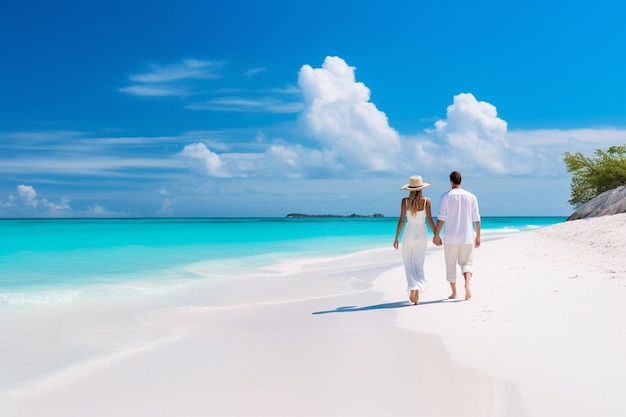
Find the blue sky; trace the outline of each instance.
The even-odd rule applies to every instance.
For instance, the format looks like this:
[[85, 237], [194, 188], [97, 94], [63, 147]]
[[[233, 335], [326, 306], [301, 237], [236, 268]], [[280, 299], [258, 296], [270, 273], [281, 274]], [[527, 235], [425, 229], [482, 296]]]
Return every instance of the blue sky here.
[[591, 154], [595, 149], [626, 144], [626, 2], [620, 1], [384, 1], [132, 1], [67, 1], [0, 0], [0, 217], [137, 216], [283, 216], [289, 213], [398, 215], [402, 186], [415, 173], [434, 183], [427, 193], [435, 202], [448, 188], [448, 172], [458, 169], [464, 176], [463, 186], [477, 195], [484, 216], [531, 215], [570, 215], [570, 178], [562, 161], [564, 151]]

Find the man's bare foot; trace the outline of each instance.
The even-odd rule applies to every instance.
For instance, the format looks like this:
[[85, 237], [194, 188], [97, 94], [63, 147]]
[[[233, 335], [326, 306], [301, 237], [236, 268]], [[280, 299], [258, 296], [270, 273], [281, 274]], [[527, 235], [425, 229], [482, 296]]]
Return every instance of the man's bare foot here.
[[471, 294], [470, 288], [467, 284], [465, 287], [465, 300], [469, 300], [470, 299], [472, 295]]
[[456, 282], [450, 282], [451, 295], [447, 298], [450, 299], [456, 299], [457, 297], [457, 295]]

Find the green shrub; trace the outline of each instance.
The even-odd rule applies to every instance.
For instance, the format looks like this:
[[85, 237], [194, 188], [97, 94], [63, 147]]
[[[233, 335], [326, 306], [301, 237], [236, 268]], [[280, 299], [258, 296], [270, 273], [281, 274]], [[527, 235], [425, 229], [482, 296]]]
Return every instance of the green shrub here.
[[593, 157], [587, 157], [579, 152], [572, 154], [565, 152], [564, 157], [564, 161], [567, 167], [567, 171], [573, 174], [571, 182], [571, 198], [568, 202], [577, 208], [602, 193], [626, 184], [626, 145], [621, 146], [612, 146], [606, 151], [600, 149], [596, 150]]

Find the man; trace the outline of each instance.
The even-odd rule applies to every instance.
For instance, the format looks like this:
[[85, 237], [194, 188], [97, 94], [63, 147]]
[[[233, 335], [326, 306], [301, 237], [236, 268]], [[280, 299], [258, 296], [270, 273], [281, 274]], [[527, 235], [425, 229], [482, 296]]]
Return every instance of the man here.
[[443, 194], [440, 199], [436, 228], [434, 232], [433, 243], [438, 246], [442, 246], [442, 239], [440, 233], [445, 223], [444, 242], [444, 254], [446, 265], [446, 274], [452, 290], [451, 299], [457, 298], [456, 284], [457, 274], [457, 262], [465, 279], [465, 300], [471, 299], [470, 282], [473, 272], [473, 249], [480, 247], [480, 217], [477, 199], [475, 195], [461, 188], [462, 175], [454, 170], [450, 175], [451, 190]]

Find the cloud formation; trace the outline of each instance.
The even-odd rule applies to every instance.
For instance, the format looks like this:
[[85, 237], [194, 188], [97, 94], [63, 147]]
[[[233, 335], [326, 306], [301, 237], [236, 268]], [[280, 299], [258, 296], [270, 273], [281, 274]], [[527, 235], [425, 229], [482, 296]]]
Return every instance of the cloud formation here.
[[508, 148], [505, 137], [507, 128], [506, 122], [499, 118], [495, 106], [488, 103], [476, 100], [472, 94], [467, 93], [454, 96], [454, 103], [447, 108], [447, 119], [435, 122], [435, 135], [445, 141], [454, 151], [458, 152], [471, 160], [480, 160], [484, 167], [493, 173], [504, 173], [506, 169], [502, 160], [502, 156]]
[[63, 198], [58, 202], [49, 201], [45, 198], [39, 198], [34, 188], [29, 185], [21, 184], [17, 186], [17, 198], [13, 195], [9, 195], [6, 203], [0, 201], [0, 210], [6, 212], [11, 213], [15, 212], [22, 213], [27, 213], [33, 216], [57, 216], [66, 214], [71, 212], [68, 198]]
[[136, 85], [120, 88], [119, 91], [125, 93], [136, 96], [145, 97], [164, 97], [171, 96], [184, 97], [189, 95], [191, 93], [181, 88], [175, 88], [167, 86]]
[[147, 73], [130, 75], [130, 79], [136, 82], [154, 84], [181, 80], [186, 79], [193, 79], [220, 78], [215, 70], [223, 67], [224, 63], [222, 62], [205, 61], [193, 59], [186, 59], [181, 63], [164, 66], [160, 66], [155, 64], [150, 65], [152, 71]]
[[[356, 78], [356, 69], [338, 57], [327, 57], [319, 67], [304, 64], [297, 74], [298, 87], [251, 90], [224, 88], [215, 91], [218, 96], [194, 103], [183, 103], [185, 107], [214, 111], [246, 112], [260, 118], [259, 114], [287, 114], [281, 123], [206, 131], [198, 130], [171, 136], [147, 137], [95, 137], [94, 133], [69, 131], [0, 133], [0, 176], [8, 178], [1, 193], [9, 196], [0, 201], [0, 216], [123, 216], [124, 212], [110, 212], [100, 203], [74, 198], [73, 205], [83, 205], [75, 210], [66, 197], [41, 198], [31, 184], [64, 184], [66, 188], [54, 195], [76, 195], [78, 189], [88, 189], [92, 200], [112, 202], [114, 193], [120, 208], [135, 198], [134, 208], [142, 204], [143, 215], [175, 215], [195, 198], [198, 206], [206, 207], [205, 201], [217, 202], [236, 193], [257, 192], [278, 206], [280, 198], [294, 194], [283, 189], [310, 190], [318, 186], [318, 195], [341, 195], [350, 200], [354, 198], [353, 190], [345, 187], [357, 181], [384, 184], [389, 176], [405, 178], [413, 173], [442, 178], [453, 169], [492, 181], [522, 177], [529, 183], [536, 179], [550, 177], [566, 184], [568, 177], [562, 162], [563, 151], [591, 153], [594, 149], [626, 143], [626, 129], [596, 129], [509, 131], [506, 121], [499, 117], [495, 105], [478, 99], [469, 92], [454, 96], [442, 117], [429, 128], [412, 134], [401, 134], [392, 127], [384, 111], [370, 101], [370, 89]], [[154, 66], [151, 72], [131, 76], [136, 95], [158, 97], [188, 94], [188, 80], [214, 79], [209, 75], [218, 68], [203, 61], [188, 61], [170, 66]], [[251, 71], [245, 77], [253, 77], [264, 71]], [[342, 185], [327, 191], [330, 183]]]
[[218, 152], [202, 142], [187, 145], [180, 155], [202, 161], [204, 175], [212, 177], [286, 176], [290, 178], [312, 178], [360, 175], [371, 173], [403, 173], [417, 165], [435, 172], [462, 169], [479, 173], [505, 175], [519, 175], [550, 165], [546, 159], [532, 147], [522, 143], [510, 144], [507, 138], [507, 122], [498, 117], [496, 106], [477, 99], [470, 93], [454, 95], [452, 104], [448, 106], [445, 118], [435, 122], [432, 128], [413, 136], [403, 136], [390, 126], [387, 116], [370, 101], [370, 90], [355, 78], [355, 69], [339, 57], [327, 57], [319, 69], [305, 64], [299, 72], [298, 82], [305, 106], [299, 115], [297, 127], [303, 138], [293, 137], [295, 143], [287, 140], [267, 144], [264, 152], [252, 153]]
[[36, 207], [38, 204], [36, 197], [37, 194], [32, 186], [18, 185], [17, 190], [18, 188], [18, 194], [21, 198], [24, 203], [28, 206]]
[[470, 93], [462, 93], [453, 97], [453, 103], [447, 107], [446, 118], [435, 122], [433, 128], [426, 129], [423, 133], [412, 137], [404, 137], [404, 144], [410, 149], [404, 154], [421, 161], [427, 168], [437, 172], [455, 169], [474, 172], [480, 174], [517, 175], [530, 173], [532, 169], [545, 168], [545, 163], [540, 155], [536, 153], [534, 148], [520, 144], [511, 144], [508, 139], [507, 122], [498, 117], [496, 107], [490, 103], [478, 100]]
[[259, 112], [280, 114], [283, 113], [299, 113], [303, 108], [302, 102], [288, 101], [282, 100], [275, 97], [245, 98], [234, 96], [227, 96], [208, 100], [204, 102], [190, 104], [185, 108], [193, 110], [204, 110], [224, 112]]
[[[257, 88], [246, 90], [243, 86], [251, 84], [256, 86], [254, 78], [268, 71], [266, 67], [260, 67], [249, 69], [238, 75], [223, 76], [222, 72], [226, 67], [226, 61], [210, 61], [194, 59], [187, 59], [178, 63], [166, 65], [151, 64], [148, 72], [130, 75], [129, 79], [133, 84], [118, 89], [119, 92], [142, 98], [156, 98], [173, 97], [183, 100], [185, 109], [207, 111], [249, 113], [266, 113], [283, 114], [300, 112], [303, 107], [302, 102], [293, 100], [292, 96], [301, 92], [293, 87], [275, 88], [265, 91]], [[219, 78], [222, 88], [214, 89], [215, 82]], [[193, 97], [195, 102], [188, 102], [189, 97]], [[232, 88], [224, 87], [228, 84], [232, 84]]]
[[151, 71], [145, 73], [129, 75], [129, 79], [136, 84], [118, 89], [120, 92], [143, 97], [184, 96], [191, 94], [193, 92], [186, 88], [185, 82], [191, 80], [216, 79], [220, 77], [217, 71], [224, 66], [223, 62], [206, 61], [193, 59], [186, 59], [180, 63], [163, 66], [152, 64], [150, 66]]
[[226, 177], [230, 176], [224, 171], [224, 165], [219, 155], [207, 148], [205, 144], [201, 143], [194, 143], [192, 144], [186, 145], [180, 154], [183, 158], [189, 161], [193, 164], [199, 163], [201, 164], [201, 168], [208, 176], [215, 177]]
[[336, 155], [337, 161], [348, 169], [356, 169], [360, 171], [392, 171], [400, 148], [400, 138], [398, 132], [389, 126], [386, 114], [378, 109], [370, 100], [370, 90], [362, 83], [355, 80], [355, 68], [347, 65], [345, 61], [338, 57], [327, 57], [320, 68], [313, 68], [309, 65], [305, 65], [301, 68], [298, 80], [305, 102], [305, 108], [300, 117], [304, 132], [323, 147]]
[[401, 135], [390, 126], [387, 116], [370, 101], [370, 91], [363, 83], [356, 80], [354, 68], [338, 57], [327, 57], [319, 68], [303, 65], [298, 76], [298, 84], [303, 97], [303, 108], [298, 117], [297, 131], [301, 136], [264, 144], [265, 150], [257, 153], [218, 151], [202, 141], [187, 145], [180, 155], [201, 163], [201, 171], [208, 177], [246, 178], [251, 177], [323, 178], [359, 176], [374, 173], [403, 173], [414, 170], [416, 165], [423, 171], [442, 173], [455, 169], [474, 172], [478, 175], [520, 175], [534, 173], [539, 176], [555, 174], [554, 156], [560, 157], [555, 148], [547, 155], [539, 151], [537, 147], [521, 140], [509, 141], [506, 121], [500, 118], [494, 105], [477, 99], [470, 93], [462, 93], [454, 96], [446, 111], [446, 117], [435, 122], [432, 127], [416, 135]]
[[[303, 105], [291, 109], [300, 108], [301, 112], [298, 123], [298, 130], [311, 144], [308, 148], [301, 143], [301, 138], [295, 137], [295, 144], [284, 140], [268, 144], [264, 152], [252, 153], [217, 153], [202, 142], [186, 145], [180, 155], [185, 158], [201, 161], [204, 173], [211, 177], [285, 176], [290, 178], [327, 177], [339, 174], [349, 176], [372, 172], [393, 172], [397, 164], [400, 148], [400, 136], [397, 131], [390, 127], [386, 115], [370, 102], [370, 91], [365, 85], [355, 80], [355, 68], [347, 65], [345, 61], [337, 57], [327, 57], [320, 69], [305, 65], [300, 70], [298, 81], [304, 100]], [[228, 104], [240, 106], [245, 105], [255, 108], [258, 103], [245, 103], [234, 99], [231, 103], [219, 102], [222, 106]]]
[[47, 198], [41, 197], [39, 195], [33, 186], [21, 184], [17, 186], [17, 196], [12, 194], [7, 197], [6, 202], [0, 201], [0, 216], [5, 217], [58, 218], [77, 217], [127, 217], [127, 213], [111, 211], [101, 205], [96, 203], [89, 205], [84, 210], [76, 210], [70, 206], [70, 200], [65, 197], [60, 197], [57, 201], [53, 201]]

